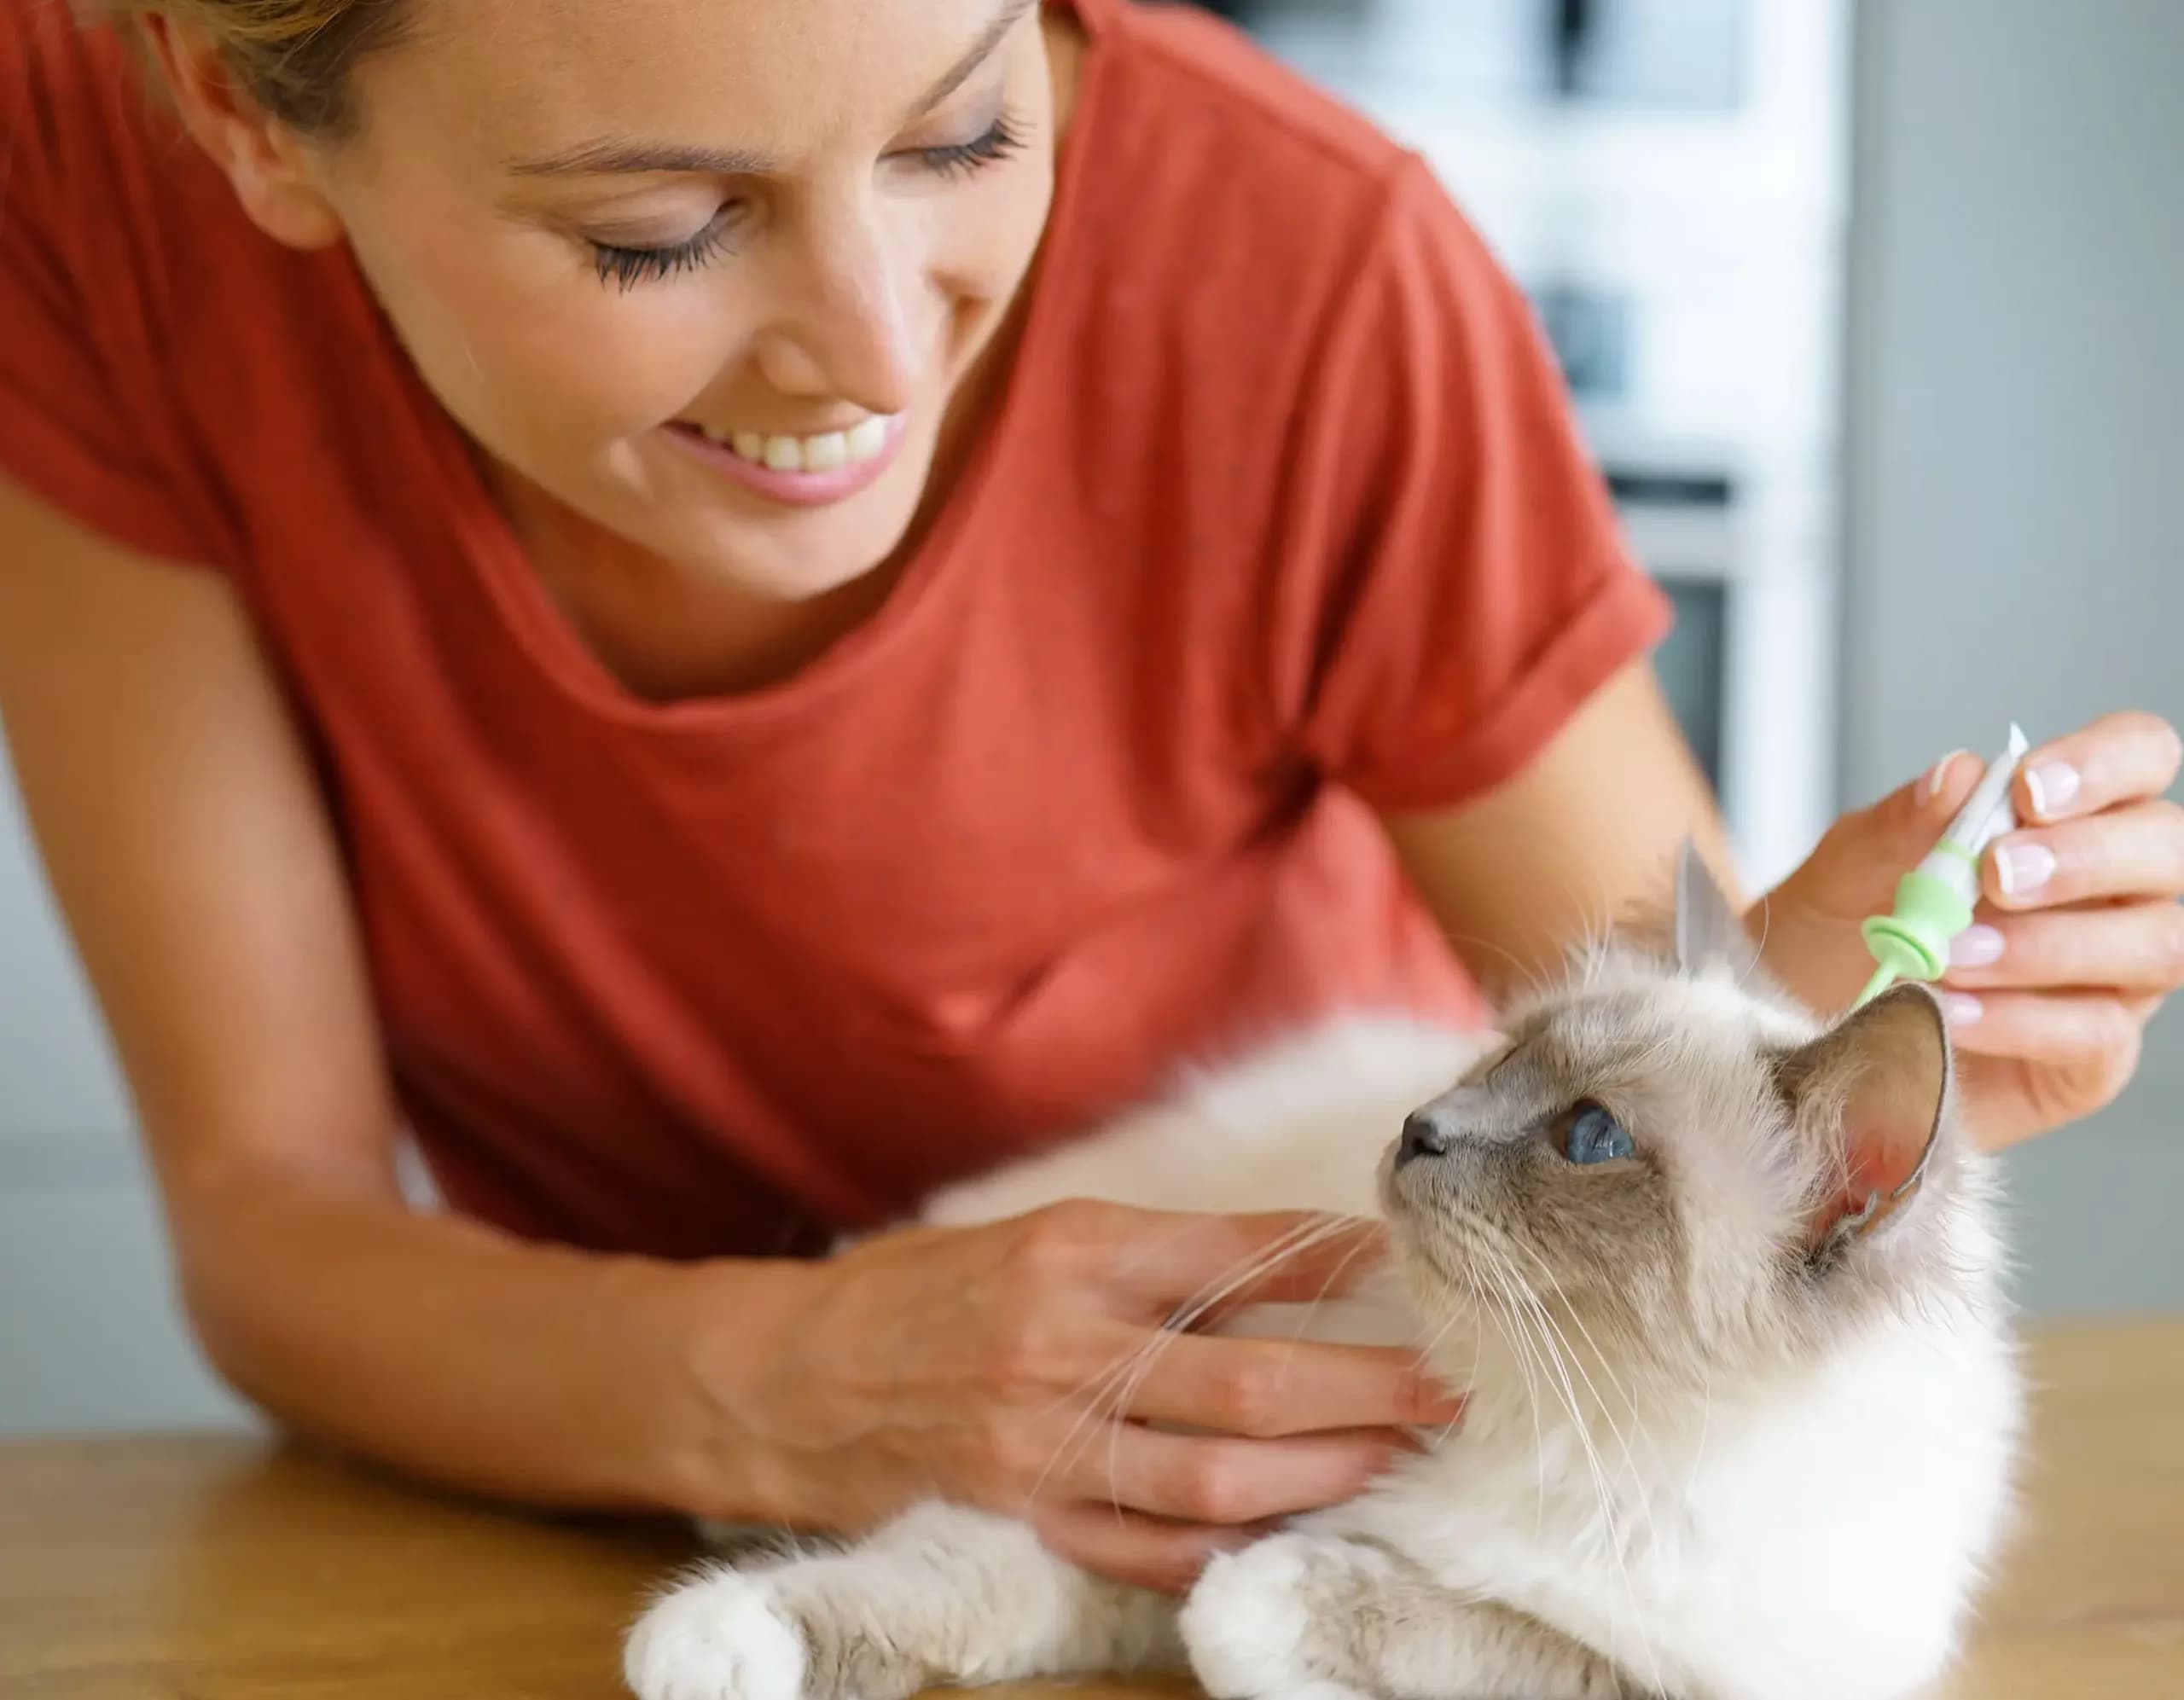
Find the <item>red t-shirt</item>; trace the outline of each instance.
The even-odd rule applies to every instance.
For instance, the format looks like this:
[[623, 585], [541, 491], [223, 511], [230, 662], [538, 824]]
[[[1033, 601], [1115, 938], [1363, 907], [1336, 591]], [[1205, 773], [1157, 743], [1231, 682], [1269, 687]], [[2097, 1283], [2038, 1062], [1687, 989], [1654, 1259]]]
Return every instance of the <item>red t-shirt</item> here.
[[1467, 1020], [1478, 995], [1402, 879], [1373, 813], [1459, 804], [1513, 775], [1584, 697], [1664, 630], [1666, 600], [1629, 561], [1525, 305], [1419, 163], [1200, 14], [1079, 0], [1090, 41], [1033, 310], [991, 426], [940, 521], [878, 614], [789, 682], [742, 696], [653, 705], [621, 688], [558, 612], [485, 490], [464, 442], [400, 352], [345, 249], [298, 254], [258, 235], [212, 166], [154, 113], [113, 38], [76, 32], [58, 0], [0, 1], [0, 469], [126, 545], [225, 573], [257, 620], [308, 728], [348, 859], [392, 1073], [410, 1124], [451, 1202], [524, 1233], [666, 1255], [787, 1251], [902, 1212], [925, 1192], [1159, 1089], [1171, 1073], [1340, 1007], [1406, 1007]]

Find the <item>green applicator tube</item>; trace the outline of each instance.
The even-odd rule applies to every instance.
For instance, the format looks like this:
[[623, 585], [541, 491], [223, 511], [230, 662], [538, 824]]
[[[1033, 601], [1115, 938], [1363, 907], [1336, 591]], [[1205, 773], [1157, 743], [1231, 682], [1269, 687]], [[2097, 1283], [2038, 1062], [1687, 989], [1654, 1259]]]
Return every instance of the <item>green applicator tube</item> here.
[[1948, 970], [1951, 940], [1972, 924], [1979, 892], [1978, 862], [1988, 845], [2018, 826], [2009, 788], [2030, 746], [2018, 725], [2011, 724], [2007, 750], [1990, 764], [1974, 793], [1926, 856], [1899, 881], [1891, 913], [1868, 918], [1861, 929], [1877, 969], [1852, 1007], [1863, 1006], [1900, 979], [1937, 980]]

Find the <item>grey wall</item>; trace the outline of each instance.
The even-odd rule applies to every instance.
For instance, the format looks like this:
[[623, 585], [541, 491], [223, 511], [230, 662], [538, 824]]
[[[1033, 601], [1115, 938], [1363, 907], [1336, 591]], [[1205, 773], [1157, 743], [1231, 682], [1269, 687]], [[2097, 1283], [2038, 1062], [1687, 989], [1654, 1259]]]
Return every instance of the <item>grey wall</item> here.
[[[1995, 744], [2013, 716], [2038, 738], [2128, 704], [2184, 719], [2184, 553], [2178, 501], [2184, 470], [2184, 10], [2180, 0], [1865, 0], [1861, 26], [1851, 341], [1846, 792], [1856, 800], [1879, 794], [1955, 746]], [[2172, 1215], [2184, 1187], [2184, 1022], [2171, 1012], [2156, 1023], [2140, 1080], [2095, 1122], [2036, 1143], [2011, 1160], [2029, 1298], [2055, 1308], [2184, 1303], [2184, 1260]]]

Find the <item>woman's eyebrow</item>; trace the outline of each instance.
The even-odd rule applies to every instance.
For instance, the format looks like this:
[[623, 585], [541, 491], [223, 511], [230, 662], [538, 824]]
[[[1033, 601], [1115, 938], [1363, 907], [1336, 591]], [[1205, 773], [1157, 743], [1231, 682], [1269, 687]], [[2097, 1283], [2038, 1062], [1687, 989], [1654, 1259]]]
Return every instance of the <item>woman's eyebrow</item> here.
[[1031, 7], [1037, 0], [1004, 0], [1000, 10], [959, 61], [921, 96], [905, 118], [905, 124], [922, 116], [944, 102], [987, 60], [1003, 38]]
[[750, 150], [652, 142], [636, 138], [605, 137], [587, 142], [555, 154], [510, 162], [505, 169], [519, 176], [578, 175], [603, 173], [701, 173], [718, 175], [759, 175], [773, 170], [773, 161]]
[[[546, 155], [509, 162], [507, 171], [517, 176], [664, 173], [721, 175], [766, 175], [776, 167], [767, 157], [750, 150], [653, 142], [634, 137], [602, 137]], [[957, 62], [920, 98], [905, 123], [921, 116], [945, 100], [981, 66], [1037, 0], [1003, 0], [1002, 9]]]

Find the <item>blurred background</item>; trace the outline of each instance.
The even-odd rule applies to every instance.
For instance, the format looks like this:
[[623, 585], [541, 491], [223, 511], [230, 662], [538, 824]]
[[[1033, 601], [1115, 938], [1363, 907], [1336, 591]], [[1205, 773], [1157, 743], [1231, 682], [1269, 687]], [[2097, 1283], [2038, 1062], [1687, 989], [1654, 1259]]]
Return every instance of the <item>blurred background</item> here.
[[[2184, 473], [2183, 0], [1202, 0], [1423, 152], [1531, 294], [1556, 347], [1635, 548], [1677, 598], [1682, 618], [1661, 663], [1686, 727], [1721, 791], [1749, 878], [1778, 879], [1840, 809], [1872, 799], [1958, 746], [1997, 749], [2013, 717], [2037, 739], [2127, 704], [2184, 721], [2184, 566], [2174, 490]], [[196, 1361], [166, 1297], [164, 1249], [118, 1077], [27, 845], [13, 794], [0, 779], [0, 1430], [241, 1420]], [[2008, 1159], [2026, 1303], [2048, 1312], [2184, 1308], [2184, 1252], [2170, 1215], [2184, 1192], [2184, 1028], [2158, 1022], [2140, 1079], [2110, 1111]]]

